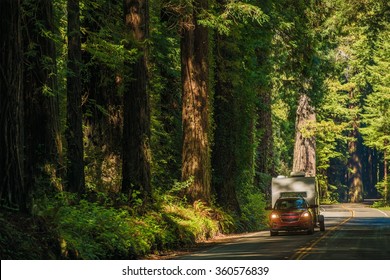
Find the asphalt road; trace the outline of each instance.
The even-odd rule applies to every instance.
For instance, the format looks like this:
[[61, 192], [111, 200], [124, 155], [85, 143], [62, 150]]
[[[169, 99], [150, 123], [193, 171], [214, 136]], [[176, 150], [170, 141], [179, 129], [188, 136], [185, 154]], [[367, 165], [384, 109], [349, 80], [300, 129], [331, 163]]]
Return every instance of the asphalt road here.
[[324, 232], [320, 232], [317, 227], [313, 235], [308, 235], [304, 233], [281, 233], [277, 236], [270, 237], [268, 230], [249, 234], [227, 243], [223, 243], [207, 249], [176, 258], [182, 260], [235, 260], [239, 259], [256, 260], [262, 259], [273, 260], [291, 259], [338, 260], [390, 260], [390, 211], [381, 211], [376, 209], [370, 208], [365, 204], [337, 204], [339, 205], [321, 206], [321, 212], [325, 217], [325, 224], [326, 228]]

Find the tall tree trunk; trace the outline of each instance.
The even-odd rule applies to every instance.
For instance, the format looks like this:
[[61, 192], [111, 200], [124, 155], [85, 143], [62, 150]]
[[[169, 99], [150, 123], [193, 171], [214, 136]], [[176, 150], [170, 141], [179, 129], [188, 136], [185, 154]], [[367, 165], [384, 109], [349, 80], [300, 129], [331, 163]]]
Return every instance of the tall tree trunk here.
[[[277, 175], [275, 169], [274, 159], [272, 118], [271, 101], [271, 89], [265, 88], [260, 90], [260, 103], [257, 107], [257, 118], [256, 129], [258, 135], [260, 133], [256, 149], [256, 153], [255, 176], [255, 185], [260, 187], [263, 186], [268, 186], [262, 188], [262, 192], [264, 193], [267, 200], [271, 198], [271, 177]], [[264, 175], [268, 176], [268, 180]]]
[[28, 211], [29, 205], [29, 194], [30, 190], [25, 187], [24, 176], [23, 120], [23, 65], [22, 51], [21, 20], [20, 15], [21, 13], [20, 0], [2, 0], [0, 3], [0, 16], [1, 20], [0, 29], [0, 109], [0, 205], [4, 205], [9, 207], [18, 208], [23, 211]]
[[[86, 76], [83, 80], [83, 95], [88, 97], [83, 105], [84, 135], [85, 142], [84, 146], [86, 158], [89, 158], [85, 162], [86, 177], [93, 179], [92, 183], [96, 185], [97, 191], [119, 193], [122, 187], [117, 183], [121, 181], [122, 160], [121, 156], [122, 148], [123, 108], [122, 103], [123, 99], [118, 95], [118, 73], [114, 71], [103, 62], [98, 59], [87, 49], [82, 52], [83, 65], [86, 65], [85, 70]], [[94, 39], [94, 34], [99, 34], [105, 28], [105, 20], [100, 17], [96, 17], [96, 11], [90, 7], [87, 11], [81, 25], [90, 31], [81, 37], [82, 43], [88, 43], [90, 35]], [[118, 6], [122, 7], [121, 3], [116, 3], [113, 7], [113, 2], [107, 1], [101, 7], [109, 17], [117, 16], [116, 10]]]
[[183, 134], [182, 161], [182, 180], [194, 179], [191, 185], [187, 190], [187, 196], [190, 202], [200, 200], [209, 204], [211, 197], [211, 173], [210, 158], [209, 135], [209, 106], [208, 104], [209, 68], [208, 58], [209, 54], [208, 29], [198, 24], [199, 13], [208, 8], [208, 0], [195, 0], [193, 4], [192, 14], [187, 16], [185, 21], [182, 22], [181, 37], [181, 65], [182, 87], [182, 112]]
[[359, 146], [358, 141], [355, 137], [357, 134], [357, 128], [354, 128], [350, 136], [356, 139], [350, 140], [348, 144], [349, 157], [348, 162], [348, 174], [349, 196], [349, 202], [361, 202], [363, 199], [362, 171], [361, 156], [359, 152], [358, 147]]
[[[263, 77], [259, 81], [257, 87], [257, 94], [259, 101], [256, 107], [257, 113], [257, 120], [256, 127], [257, 135], [260, 135], [257, 140], [256, 155], [256, 165], [255, 180], [257, 185], [261, 184], [260, 173], [276, 176], [274, 157], [274, 152], [272, 114], [272, 96], [271, 81], [267, 74], [272, 72], [271, 50], [272, 40], [274, 32], [271, 24], [265, 24], [262, 28], [263, 30], [261, 34], [261, 43], [259, 43], [255, 51], [258, 68], [258, 71], [262, 73]], [[270, 9], [269, 4], [267, 1], [262, 5], [262, 9]], [[270, 195], [270, 189], [264, 191]]]
[[67, 150], [67, 181], [68, 189], [73, 192], [81, 193], [85, 192], [84, 158], [82, 122], [81, 85], [81, 75], [80, 71], [81, 57], [80, 21], [80, 9], [78, 0], [68, 0], [67, 4], [68, 16], [68, 57], [67, 92], [67, 123], [66, 128]]
[[307, 94], [301, 94], [299, 100], [296, 116], [295, 141], [294, 149], [293, 166], [293, 172], [304, 172], [306, 176], [316, 176], [316, 146], [314, 126], [316, 121], [316, 117], [314, 108], [311, 104], [311, 101]]
[[259, 142], [257, 146], [256, 165], [256, 171], [262, 173], [268, 174], [273, 176], [277, 174], [275, 174], [275, 169], [273, 159], [274, 158], [273, 151], [273, 138], [272, 121], [271, 98], [271, 89], [266, 89], [260, 92], [260, 103], [257, 107], [258, 113], [257, 130], [261, 135]]
[[383, 178], [384, 184], [384, 197], [386, 205], [389, 205], [390, 197], [389, 193], [388, 178], [388, 168], [387, 157], [387, 153], [388, 152], [384, 151], [384, 180]]
[[[24, 116], [25, 120], [26, 182], [29, 186], [29, 188], [33, 188], [36, 178], [40, 176], [56, 176], [55, 172], [61, 163], [62, 143], [60, 134], [58, 94], [56, 78], [56, 49], [53, 40], [42, 34], [55, 33], [53, 7], [52, 0], [39, 0], [33, 3], [29, 1], [24, 8], [29, 10], [24, 17], [23, 23], [25, 32], [24, 36], [25, 40], [24, 44], [26, 56], [25, 61], [26, 65], [24, 73]], [[47, 163], [51, 164], [50, 169], [43, 167]]]
[[377, 179], [378, 173], [378, 163], [377, 154], [376, 150], [371, 148], [366, 147], [362, 147], [364, 148], [364, 152], [363, 157], [364, 158], [363, 165], [363, 169], [362, 173], [365, 174], [363, 183], [363, 185], [368, 196], [368, 198], [376, 198], [377, 196], [377, 192], [376, 187], [375, 187], [378, 181]]
[[[359, 120], [357, 114], [352, 121], [352, 129], [349, 136], [351, 140], [349, 140], [348, 145], [348, 151], [349, 155], [348, 164], [348, 188], [349, 186], [348, 200], [351, 202], [361, 202], [363, 199], [363, 191], [362, 168], [362, 163], [360, 145], [361, 138], [358, 130], [359, 126]], [[356, 105], [354, 93], [351, 90], [350, 95], [350, 103], [349, 107], [351, 111], [355, 110], [357, 105]]]
[[[128, 33], [138, 47], [139, 55], [135, 63], [125, 62], [126, 72], [124, 78], [124, 117], [123, 140], [123, 156], [122, 179], [122, 192], [130, 196], [134, 190], [139, 191], [145, 203], [151, 198], [152, 189], [150, 179], [150, 166], [151, 162], [150, 141], [150, 103], [147, 88], [147, 77], [146, 50], [145, 41], [148, 37], [149, 33], [149, 13], [148, 0], [124, 0], [124, 20]], [[124, 46], [129, 49], [135, 45], [130, 45]]]
[[218, 204], [222, 206], [226, 210], [240, 214], [241, 212], [238, 201], [236, 191], [236, 187], [237, 167], [235, 143], [236, 124], [234, 120], [235, 106], [234, 88], [231, 81], [227, 77], [226, 73], [233, 70], [229, 68], [231, 55], [227, 46], [228, 42], [232, 38], [217, 34], [215, 44], [215, 53], [218, 63], [215, 70], [215, 85], [214, 108], [214, 120], [215, 124], [214, 139], [216, 144], [213, 149], [212, 156], [213, 175], [212, 177], [213, 185], [216, 195]]

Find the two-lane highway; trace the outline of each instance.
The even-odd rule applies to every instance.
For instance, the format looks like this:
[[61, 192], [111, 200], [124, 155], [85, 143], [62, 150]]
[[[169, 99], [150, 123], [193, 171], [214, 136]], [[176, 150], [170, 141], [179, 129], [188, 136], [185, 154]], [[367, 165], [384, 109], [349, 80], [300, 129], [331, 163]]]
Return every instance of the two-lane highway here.
[[326, 231], [322, 232], [317, 228], [314, 235], [308, 235], [304, 233], [282, 233], [277, 236], [269, 236], [269, 232], [265, 231], [248, 234], [240, 238], [228, 243], [223, 243], [211, 248], [176, 258], [184, 260], [195, 259], [203, 260], [210, 259], [218, 260], [223, 259], [266, 259], [270, 260], [293, 259], [349, 260], [362, 259], [390, 259], [390, 211], [386, 212], [371, 208], [364, 204], [337, 204], [339, 205], [324, 206], [320, 209], [325, 218]]
[[[305, 252], [295, 256], [301, 259], [333, 260], [337, 259], [346, 260], [383, 259], [390, 260], [390, 212], [371, 208], [363, 204], [343, 204], [325, 208], [324, 214], [327, 220], [334, 223], [322, 237], [318, 238], [314, 244], [307, 248]], [[347, 211], [351, 214], [345, 220], [337, 224], [337, 220], [341, 215], [342, 211]]]

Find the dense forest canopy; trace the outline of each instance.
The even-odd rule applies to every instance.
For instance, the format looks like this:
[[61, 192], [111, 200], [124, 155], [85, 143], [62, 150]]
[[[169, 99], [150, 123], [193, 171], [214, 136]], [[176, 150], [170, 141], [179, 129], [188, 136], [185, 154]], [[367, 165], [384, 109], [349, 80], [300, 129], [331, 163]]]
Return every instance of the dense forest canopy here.
[[[265, 206], [269, 201], [271, 178], [279, 174], [288, 175], [293, 171], [317, 177], [322, 202], [330, 203], [340, 201], [359, 202], [366, 198], [382, 199], [383, 203], [389, 203], [388, 161], [390, 157], [390, 38], [389, 28], [390, 4], [387, 0], [190, 0], [2, 0], [0, 4], [1, 21], [0, 100], [0, 220], [5, 225], [0, 231], [0, 252], [3, 258], [20, 258], [23, 254], [5, 249], [11, 235], [22, 237], [21, 231], [26, 230], [46, 245], [45, 249], [31, 253], [28, 258], [127, 258], [184, 245], [222, 233], [260, 229], [264, 226]], [[20, 250], [28, 245], [21, 241], [15, 243]], [[37, 232], [44, 232], [44, 242]]]

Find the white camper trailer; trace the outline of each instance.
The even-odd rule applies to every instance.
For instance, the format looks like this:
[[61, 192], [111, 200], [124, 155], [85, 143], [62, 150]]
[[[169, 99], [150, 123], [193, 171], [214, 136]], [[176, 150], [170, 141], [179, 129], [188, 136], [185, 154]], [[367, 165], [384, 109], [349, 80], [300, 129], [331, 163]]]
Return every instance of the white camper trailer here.
[[[314, 227], [319, 226], [321, 231], [325, 231], [324, 218], [319, 212], [319, 192], [315, 177], [304, 177], [304, 174], [297, 173], [289, 177], [280, 176], [272, 179], [272, 185], [271, 189], [272, 193], [272, 212], [270, 218], [270, 227], [271, 235], [275, 235], [280, 231], [284, 231], [303, 230], [313, 234]], [[304, 206], [299, 206], [298, 208], [283, 210], [280, 206], [280, 202], [291, 203], [294, 199], [298, 203], [304, 200]]]

